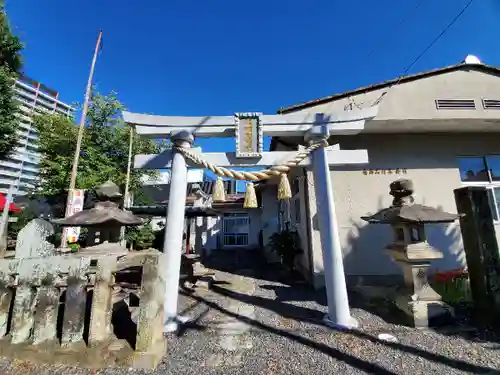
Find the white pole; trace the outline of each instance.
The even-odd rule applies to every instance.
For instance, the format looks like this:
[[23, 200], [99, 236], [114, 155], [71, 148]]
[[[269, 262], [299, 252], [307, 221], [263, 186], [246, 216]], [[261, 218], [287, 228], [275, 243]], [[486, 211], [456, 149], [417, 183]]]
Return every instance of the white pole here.
[[312, 158], [314, 181], [316, 195], [318, 220], [323, 258], [324, 273], [328, 306], [328, 313], [324, 318], [325, 324], [332, 328], [339, 329], [350, 329], [358, 327], [357, 321], [351, 317], [350, 313], [346, 283], [343, 262], [343, 257], [339, 234], [329, 167], [326, 148], [322, 147], [312, 153]]
[[[170, 191], [169, 191], [163, 253], [165, 254], [167, 267], [165, 279], [165, 296], [164, 307], [165, 323], [164, 332], [172, 332], [176, 331], [178, 327], [178, 323], [187, 322], [187, 318], [178, 316], [177, 312], [178, 306], [178, 295], [184, 226], [185, 209], [187, 190], [187, 165], [184, 157], [180, 152], [174, 152], [171, 169]], [[194, 140], [192, 134], [186, 131], [182, 131], [171, 135], [171, 139], [175, 146], [179, 147], [190, 148]]]

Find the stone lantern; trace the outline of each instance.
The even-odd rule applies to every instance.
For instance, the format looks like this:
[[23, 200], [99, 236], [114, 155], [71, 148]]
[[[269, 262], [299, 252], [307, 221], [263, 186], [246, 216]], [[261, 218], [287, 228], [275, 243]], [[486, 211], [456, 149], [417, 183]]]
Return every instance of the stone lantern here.
[[390, 256], [402, 267], [404, 276], [404, 286], [399, 289], [395, 301], [396, 306], [410, 316], [414, 326], [418, 328], [425, 328], [429, 326], [439, 324], [440, 319], [453, 317], [453, 309], [443, 302], [440, 295], [428, 284], [428, 269], [432, 261], [443, 258], [443, 253], [429, 244], [426, 239], [425, 224], [434, 223], [445, 223], [454, 222], [460, 215], [445, 212], [432, 207], [415, 204], [413, 194], [414, 190], [412, 180], [402, 179], [390, 183], [390, 193], [394, 198], [391, 206], [378, 212], [374, 215], [362, 217], [367, 222], [377, 224], [390, 224], [393, 230], [395, 240], [385, 248]]
[[94, 189], [98, 201], [93, 208], [78, 212], [71, 216], [61, 219], [53, 220], [54, 223], [64, 227], [79, 227], [88, 228], [87, 246], [92, 246], [105, 243], [116, 244], [120, 241], [121, 226], [137, 226], [144, 223], [142, 219], [128, 211], [123, 210], [118, 207], [122, 199], [122, 195], [117, 185], [109, 181]]

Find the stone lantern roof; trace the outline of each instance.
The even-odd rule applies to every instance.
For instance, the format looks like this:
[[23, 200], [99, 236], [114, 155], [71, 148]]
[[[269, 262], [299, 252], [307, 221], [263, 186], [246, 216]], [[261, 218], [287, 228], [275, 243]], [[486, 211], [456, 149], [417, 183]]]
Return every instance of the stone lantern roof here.
[[93, 209], [84, 210], [65, 218], [53, 220], [53, 223], [63, 226], [93, 227], [94, 226], [134, 226], [144, 224], [143, 219], [136, 216], [129, 211], [125, 211], [119, 208], [119, 201], [123, 198], [118, 186], [112, 182], [109, 181], [95, 188], [95, 190], [98, 201]]
[[406, 179], [400, 179], [390, 183], [390, 194], [394, 197], [392, 205], [370, 216], [363, 216], [362, 219], [370, 223], [379, 224], [414, 223], [424, 224], [427, 223], [441, 223], [452, 222], [458, 219], [460, 215], [445, 212], [435, 208], [414, 203], [413, 192], [414, 194], [413, 181]]

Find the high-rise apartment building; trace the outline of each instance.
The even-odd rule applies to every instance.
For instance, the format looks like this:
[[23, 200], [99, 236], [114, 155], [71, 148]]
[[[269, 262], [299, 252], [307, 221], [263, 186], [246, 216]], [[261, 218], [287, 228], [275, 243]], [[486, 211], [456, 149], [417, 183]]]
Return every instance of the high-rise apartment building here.
[[25, 195], [34, 185], [38, 176], [40, 156], [36, 142], [37, 138], [37, 132], [33, 123], [33, 117], [37, 112], [56, 113], [70, 116], [75, 111], [71, 106], [60, 101], [58, 92], [51, 89], [36, 81], [24, 76], [15, 82], [14, 89], [16, 98], [19, 102], [18, 121], [19, 126], [18, 129], [20, 145], [14, 151], [10, 157], [6, 160], [0, 160], [0, 192], [7, 194], [10, 186], [14, 184], [17, 188], [13, 191], [15, 195]]

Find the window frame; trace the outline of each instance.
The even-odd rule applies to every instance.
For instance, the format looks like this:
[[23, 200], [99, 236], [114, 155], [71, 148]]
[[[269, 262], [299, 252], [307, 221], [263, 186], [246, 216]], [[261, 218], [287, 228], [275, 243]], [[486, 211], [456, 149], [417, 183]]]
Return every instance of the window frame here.
[[500, 224], [500, 209], [498, 205], [498, 201], [495, 195], [495, 189], [500, 189], [500, 180], [493, 180], [491, 170], [488, 163], [487, 158], [495, 156], [500, 157], [500, 154], [493, 154], [477, 155], [478, 154], [470, 155], [458, 155], [456, 159], [458, 163], [458, 159], [465, 158], [482, 158], [487, 171], [488, 181], [462, 181], [462, 172], [459, 165], [458, 165], [458, 169], [461, 183], [464, 186], [469, 186], [484, 187], [490, 191], [489, 194], [490, 194], [489, 198], [492, 210], [494, 210], [493, 215], [493, 220], [494, 224]]
[[[247, 213], [225, 213], [222, 218], [222, 232], [221, 230], [222, 237], [221, 241], [222, 243], [222, 247], [244, 247], [249, 246], [249, 241], [251, 229], [250, 228], [250, 215]], [[232, 223], [236, 221], [236, 224]], [[233, 229], [229, 231], [228, 229]], [[229, 241], [231, 239], [234, 241]]]
[[[489, 197], [490, 203], [492, 207], [493, 210], [495, 211], [494, 214], [493, 220], [494, 224], [500, 224], [500, 211], [497, 198], [494, 191], [496, 189], [500, 189], [500, 186], [486, 186], [486, 189], [489, 190], [491, 195]], [[496, 213], [496, 218], [495, 216]]]

